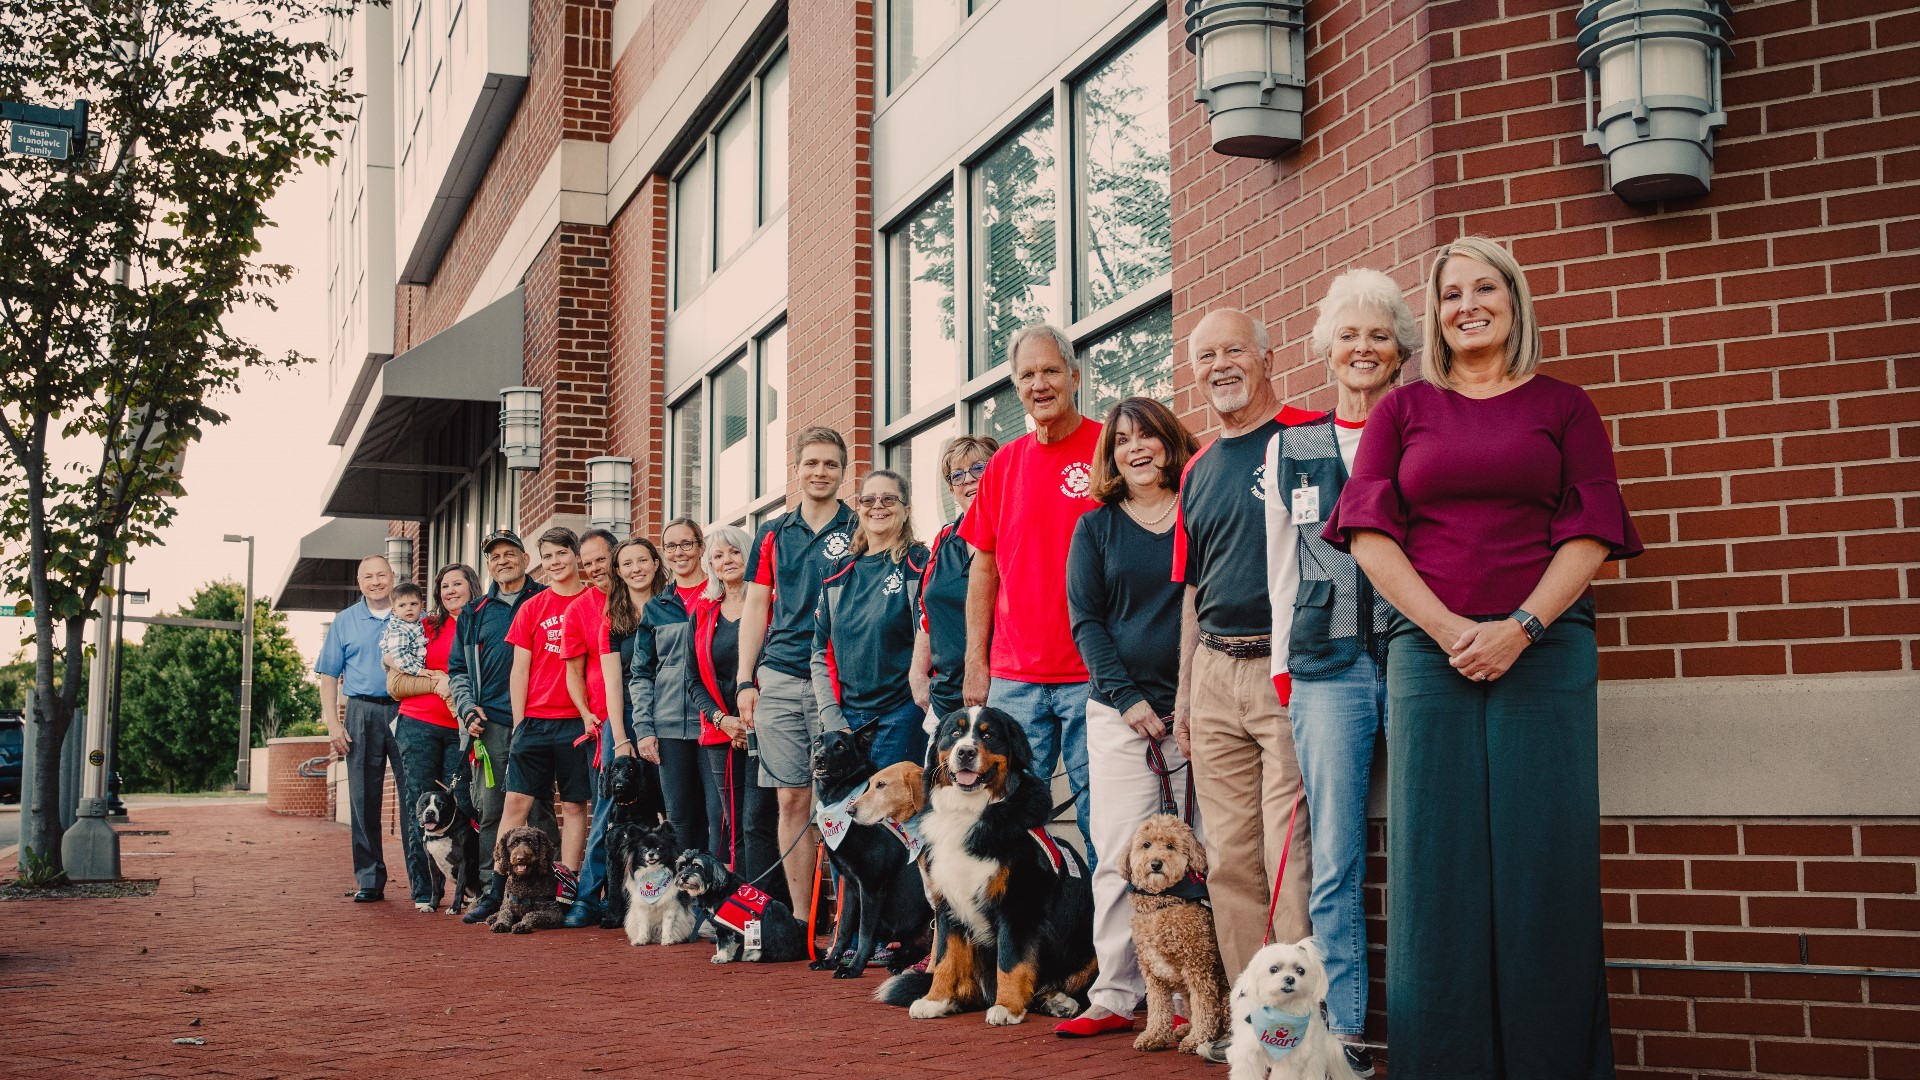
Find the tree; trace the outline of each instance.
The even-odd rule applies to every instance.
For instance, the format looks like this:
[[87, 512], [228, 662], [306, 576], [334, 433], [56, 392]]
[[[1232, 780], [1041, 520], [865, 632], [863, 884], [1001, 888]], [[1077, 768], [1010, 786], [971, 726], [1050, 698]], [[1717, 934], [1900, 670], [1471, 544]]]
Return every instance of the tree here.
[[[0, 586], [32, 602], [35, 681], [34, 802], [23, 825], [22, 848], [59, 860], [59, 751], [73, 716], [86, 653], [82, 638], [110, 569], [167, 525], [183, 487], [169, 467], [203, 427], [226, 419], [209, 402], [236, 388], [245, 369], [300, 364], [299, 354], [273, 357], [224, 329], [222, 318], [239, 304], [273, 305], [267, 290], [289, 279], [290, 267], [256, 262], [265, 204], [306, 161], [329, 161], [354, 101], [331, 45], [313, 37], [350, 12], [357, 0], [9, 0], [0, 27], [0, 99], [45, 104], [90, 99], [94, 132], [71, 164], [13, 155], [0, 168], [0, 548]], [[55, 458], [78, 446], [87, 460], [63, 464]]]
[[[157, 625], [149, 628], [142, 643], [124, 654], [119, 767], [130, 789], [200, 790], [224, 786], [233, 777], [238, 725], [238, 690], [241, 674], [241, 635], [236, 631]], [[288, 633], [284, 614], [272, 611], [268, 598], [255, 598], [254, 700], [257, 712], [275, 712], [283, 722], [311, 721], [319, 715], [318, 691], [306, 678], [307, 666]], [[204, 586], [176, 616], [240, 622], [244, 601], [242, 587], [230, 580]], [[267, 733], [255, 727], [254, 743], [263, 744]]]

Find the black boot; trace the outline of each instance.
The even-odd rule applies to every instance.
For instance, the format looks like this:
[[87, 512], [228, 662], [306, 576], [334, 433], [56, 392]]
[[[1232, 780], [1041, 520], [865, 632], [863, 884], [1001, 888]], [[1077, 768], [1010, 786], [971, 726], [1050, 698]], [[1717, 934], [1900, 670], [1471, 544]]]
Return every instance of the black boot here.
[[484, 894], [470, 905], [469, 909], [463, 916], [463, 922], [470, 924], [482, 922], [490, 918], [499, 911], [504, 898], [505, 876], [496, 873]]

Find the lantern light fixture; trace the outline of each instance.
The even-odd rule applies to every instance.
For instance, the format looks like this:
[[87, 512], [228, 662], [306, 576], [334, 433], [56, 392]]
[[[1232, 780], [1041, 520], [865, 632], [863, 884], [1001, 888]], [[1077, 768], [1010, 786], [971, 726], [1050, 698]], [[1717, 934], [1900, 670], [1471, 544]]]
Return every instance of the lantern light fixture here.
[[1598, 147], [1607, 159], [1610, 189], [1625, 201], [1637, 203], [1702, 195], [1710, 190], [1714, 130], [1727, 124], [1721, 92], [1722, 61], [1731, 54], [1731, 9], [1726, 0], [1586, 0], [1576, 17], [1578, 61], [1586, 79], [1586, 144]]
[[537, 471], [540, 466], [542, 389], [535, 386], [512, 386], [500, 390], [501, 406], [500, 424], [501, 432], [501, 448], [509, 469], [521, 471]]
[[630, 533], [632, 504], [631, 500], [632, 458], [600, 456], [589, 459], [586, 463], [588, 477], [586, 486], [589, 522], [590, 527], [607, 529], [620, 539], [625, 539]]
[[1186, 47], [1196, 55], [1197, 100], [1207, 103], [1214, 151], [1232, 156], [1272, 158], [1298, 145], [1303, 139], [1305, 71], [1305, 0], [1185, 0]]
[[413, 577], [413, 540], [403, 535], [389, 535], [385, 542], [385, 557], [397, 581], [411, 581]]

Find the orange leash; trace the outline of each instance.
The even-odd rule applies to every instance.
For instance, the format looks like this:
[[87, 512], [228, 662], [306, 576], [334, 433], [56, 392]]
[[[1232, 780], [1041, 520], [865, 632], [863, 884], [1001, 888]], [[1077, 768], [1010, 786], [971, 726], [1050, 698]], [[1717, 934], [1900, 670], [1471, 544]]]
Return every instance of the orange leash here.
[[816, 871], [812, 885], [812, 893], [809, 905], [809, 916], [807, 921], [808, 939], [808, 956], [810, 962], [817, 960], [816, 931], [821, 885], [821, 867], [826, 861], [824, 856], [825, 846], [823, 841], [816, 846]]
[[1304, 783], [1301, 789], [1296, 795], [1290, 814], [1285, 843], [1283, 847], [1269, 908], [1263, 945], [1273, 944], [1273, 920], [1281, 890], [1299, 808], [1304, 792]]

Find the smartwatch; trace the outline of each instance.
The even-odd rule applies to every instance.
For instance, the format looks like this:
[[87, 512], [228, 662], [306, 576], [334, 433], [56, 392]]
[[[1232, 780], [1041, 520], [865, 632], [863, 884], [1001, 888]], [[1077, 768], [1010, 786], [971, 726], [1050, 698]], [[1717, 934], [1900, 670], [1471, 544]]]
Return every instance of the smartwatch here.
[[1547, 630], [1537, 617], [1523, 609], [1517, 609], [1508, 617], [1518, 623], [1527, 635], [1530, 643], [1537, 643]]

